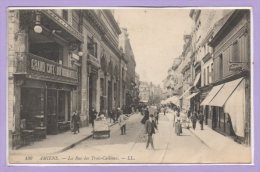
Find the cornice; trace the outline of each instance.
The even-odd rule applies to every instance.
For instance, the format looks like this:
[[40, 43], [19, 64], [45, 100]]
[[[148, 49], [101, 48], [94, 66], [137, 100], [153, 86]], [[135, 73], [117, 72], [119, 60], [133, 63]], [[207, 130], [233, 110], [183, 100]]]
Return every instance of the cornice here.
[[118, 24], [115, 19], [110, 10], [103, 10], [104, 12], [107, 16], [109, 20], [113, 26], [116, 31], [118, 35], [122, 33], [120, 27], [119, 28]]

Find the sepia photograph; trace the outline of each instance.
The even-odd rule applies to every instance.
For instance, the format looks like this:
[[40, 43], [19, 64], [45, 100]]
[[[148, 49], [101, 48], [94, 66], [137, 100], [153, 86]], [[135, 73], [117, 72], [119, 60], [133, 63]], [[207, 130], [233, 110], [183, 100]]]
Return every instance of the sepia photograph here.
[[39, 7], [35, 8], [9, 7], [7, 11], [7, 71], [7, 110], [7, 160], [9, 165], [24, 164], [79, 164], [83, 165], [104, 164], [246, 164], [253, 164], [253, 132], [252, 55], [252, 8], [246, 8], [147, 8], [97, 8]]

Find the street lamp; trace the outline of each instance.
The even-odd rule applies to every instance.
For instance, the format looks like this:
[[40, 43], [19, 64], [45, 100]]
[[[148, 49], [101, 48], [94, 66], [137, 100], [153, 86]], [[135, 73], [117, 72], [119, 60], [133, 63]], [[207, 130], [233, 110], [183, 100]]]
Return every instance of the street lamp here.
[[35, 21], [34, 32], [38, 33], [42, 33], [43, 30], [41, 26], [41, 16], [39, 12], [36, 12], [36, 17]]
[[78, 54], [81, 58], [83, 56], [83, 52], [81, 51], [79, 51]]

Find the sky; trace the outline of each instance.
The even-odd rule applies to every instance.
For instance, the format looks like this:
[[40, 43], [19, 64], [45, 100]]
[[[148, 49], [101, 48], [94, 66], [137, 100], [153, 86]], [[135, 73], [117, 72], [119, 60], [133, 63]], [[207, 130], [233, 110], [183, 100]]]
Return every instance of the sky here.
[[168, 69], [172, 65], [173, 59], [178, 57], [182, 53], [183, 41], [183, 35], [191, 32], [192, 21], [189, 16], [189, 9], [118, 9], [113, 11], [115, 18], [119, 23], [120, 27], [126, 27], [128, 31], [131, 44], [135, 56], [136, 64], [136, 71], [140, 76], [140, 80], [143, 81], [153, 82], [155, 85], [160, 84], [162, 87], [162, 81], [166, 78]]

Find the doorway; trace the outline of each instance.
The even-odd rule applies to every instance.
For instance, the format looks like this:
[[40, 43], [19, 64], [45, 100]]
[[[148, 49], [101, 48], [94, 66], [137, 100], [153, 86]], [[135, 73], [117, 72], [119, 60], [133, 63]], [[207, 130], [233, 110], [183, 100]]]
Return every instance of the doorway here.
[[112, 112], [112, 101], [113, 103], [112, 96], [112, 82], [110, 81], [108, 81], [108, 113]]

